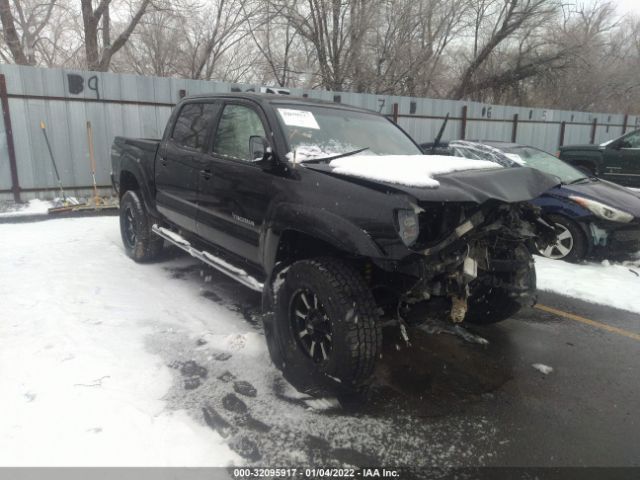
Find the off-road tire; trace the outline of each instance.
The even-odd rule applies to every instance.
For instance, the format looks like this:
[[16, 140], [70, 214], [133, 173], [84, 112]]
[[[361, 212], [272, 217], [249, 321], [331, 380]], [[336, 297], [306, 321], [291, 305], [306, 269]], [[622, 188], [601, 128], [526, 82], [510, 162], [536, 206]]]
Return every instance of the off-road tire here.
[[562, 260], [573, 263], [577, 263], [581, 261], [586, 257], [588, 250], [587, 240], [582, 230], [576, 222], [562, 215], [548, 215], [547, 218], [555, 224], [561, 225], [568, 230], [573, 238], [573, 245], [569, 253], [564, 257], [558, 260]]
[[137, 262], [149, 262], [158, 258], [162, 252], [164, 242], [162, 238], [154, 234], [151, 229], [153, 224], [153, 220], [147, 212], [138, 192], [133, 190], [128, 190], [122, 197], [120, 203], [120, 227], [122, 239], [126, 254], [131, 258]]
[[[328, 258], [297, 261], [281, 274], [281, 281], [275, 283], [273, 296], [274, 314], [270, 320], [265, 322], [265, 332], [271, 357], [275, 365], [282, 370], [284, 377], [299, 391], [313, 395], [351, 395], [365, 391], [372, 377], [376, 362], [380, 355], [382, 335], [376, 305], [370, 289], [356, 270], [337, 259]], [[295, 298], [301, 292], [311, 292], [316, 295], [331, 328], [332, 348], [327, 358], [317, 363], [305, 352], [300, 340], [296, 340], [294, 333], [296, 328], [292, 311]]]

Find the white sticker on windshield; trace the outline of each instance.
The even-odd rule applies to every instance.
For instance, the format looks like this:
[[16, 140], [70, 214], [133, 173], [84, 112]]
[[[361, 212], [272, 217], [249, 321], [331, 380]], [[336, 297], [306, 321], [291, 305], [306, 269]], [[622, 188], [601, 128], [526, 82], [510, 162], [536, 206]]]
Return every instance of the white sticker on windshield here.
[[308, 111], [293, 109], [289, 109], [277, 108], [278, 111], [285, 124], [285, 125], [312, 129], [320, 129], [320, 128], [312, 112]]

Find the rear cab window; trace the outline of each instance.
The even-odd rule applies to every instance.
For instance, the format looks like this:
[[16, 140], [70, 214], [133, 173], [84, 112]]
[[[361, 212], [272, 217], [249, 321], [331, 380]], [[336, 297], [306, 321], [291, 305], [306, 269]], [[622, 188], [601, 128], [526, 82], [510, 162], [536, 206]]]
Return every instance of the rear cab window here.
[[184, 148], [201, 151], [206, 148], [208, 137], [213, 128], [218, 107], [215, 103], [188, 103], [182, 107], [177, 118], [170, 138], [176, 144]]

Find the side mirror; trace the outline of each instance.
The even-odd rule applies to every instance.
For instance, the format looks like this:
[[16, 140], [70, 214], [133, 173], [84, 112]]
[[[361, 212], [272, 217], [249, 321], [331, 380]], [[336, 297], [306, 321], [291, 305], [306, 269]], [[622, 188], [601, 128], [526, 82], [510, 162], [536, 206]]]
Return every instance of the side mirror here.
[[269, 144], [265, 138], [261, 136], [251, 136], [249, 140], [249, 144], [251, 159], [252, 161], [256, 162], [264, 160], [271, 154], [271, 148]]

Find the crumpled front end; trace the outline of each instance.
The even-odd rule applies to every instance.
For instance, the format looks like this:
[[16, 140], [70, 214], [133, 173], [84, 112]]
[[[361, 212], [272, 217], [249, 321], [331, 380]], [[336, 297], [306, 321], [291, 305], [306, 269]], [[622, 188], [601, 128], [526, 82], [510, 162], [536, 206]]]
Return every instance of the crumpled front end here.
[[501, 320], [517, 311], [522, 305], [535, 303], [536, 282], [533, 261], [528, 247], [535, 241], [539, 243], [551, 242], [555, 238], [553, 228], [540, 217], [539, 209], [526, 202], [510, 204], [499, 202], [488, 202], [481, 206], [470, 204], [440, 204], [420, 203], [419, 217], [420, 235], [411, 247], [412, 253], [397, 266], [398, 277], [394, 280], [398, 294], [396, 312], [399, 318], [410, 323], [419, 323], [430, 317], [448, 318], [455, 323], [465, 320], [486, 323]]

